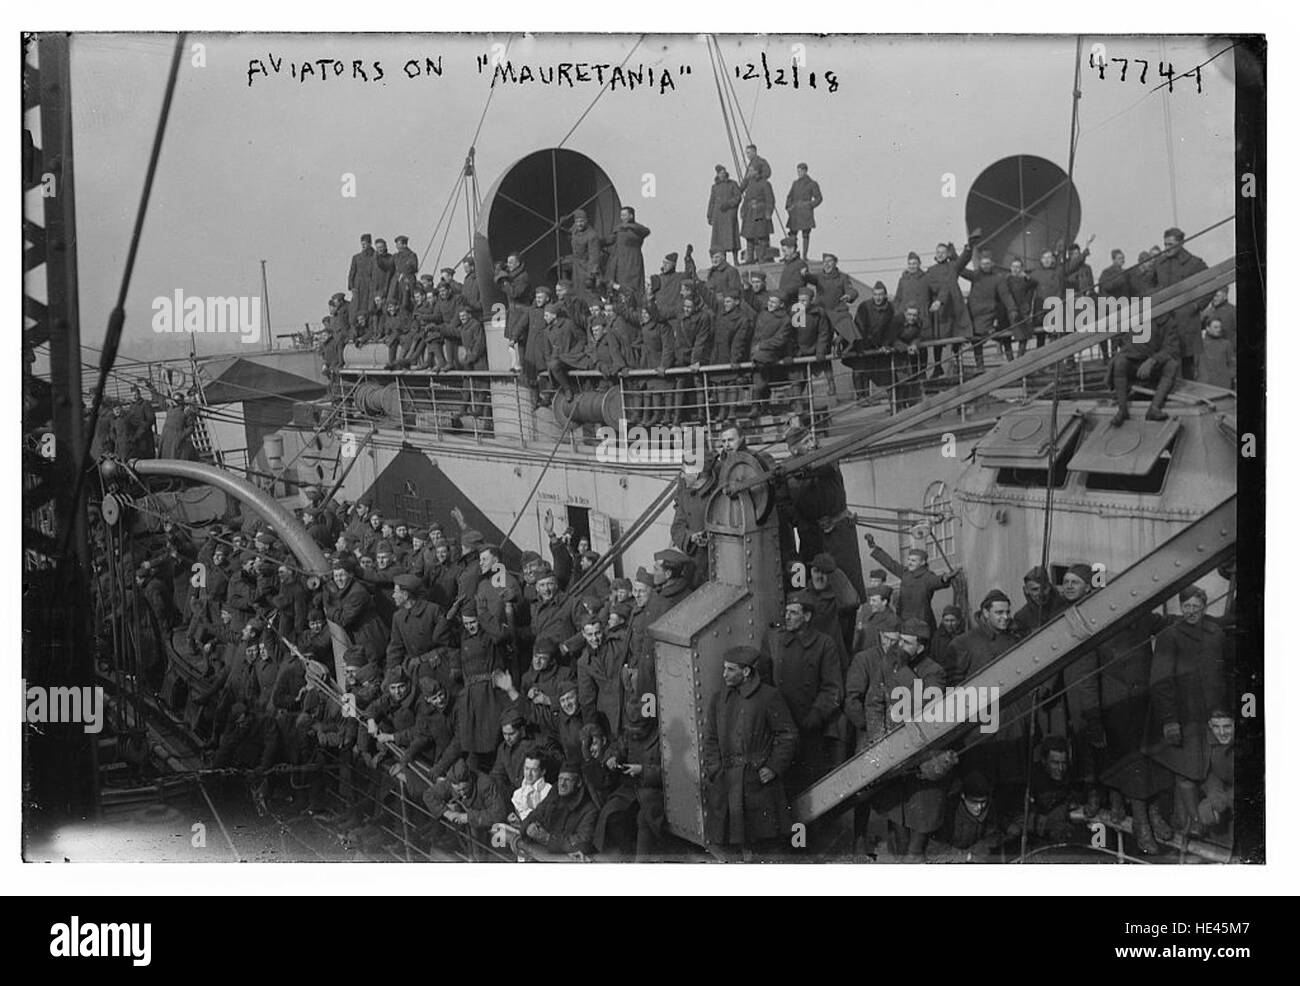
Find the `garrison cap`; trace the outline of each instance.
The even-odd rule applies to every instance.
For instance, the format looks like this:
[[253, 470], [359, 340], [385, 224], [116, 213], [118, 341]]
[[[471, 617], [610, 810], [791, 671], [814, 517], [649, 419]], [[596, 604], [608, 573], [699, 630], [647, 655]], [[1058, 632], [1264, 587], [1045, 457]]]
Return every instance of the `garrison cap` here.
[[1065, 575], [1072, 575], [1082, 580], [1087, 583], [1091, 584], [1092, 580], [1092, 567], [1080, 563], [1071, 566], [1065, 570]]
[[760, 652], [757, 648], [746, 645], [739, 645], [727, 649], [724, 653], [724, 661], [742, 666], [753, 667], [761, 657]]
[[929, 625], [923, 620], [912, 618], [903, 621], [898, 631], [904, 635], [914, 636], [920, 639], [928, 640], [932, 634]]
[[394, 578], [394, 585], [403, 589], [409, 593], [417, 593], [423, 591], [423, 583], [419, 577], [411, 574], [402, 574]]
[[828, 573], [836, 571], [838, 566], [834, 557], [829, 552], [821, 552], [814, 557], [811, 564], [811, 567]]
[[987, 609], [997, 602], [1002, 602], [1010, 604], [1010, 599], [1001, 589], [994, 589], [989, 591], [983, 599], [980, 605], [981, 609]]
[[678, 549], [670, 547], [655, 553], [654, 558], [656, 561], [667, 564], [685, 565], [689, 560], [689, 557], [683, 552]]

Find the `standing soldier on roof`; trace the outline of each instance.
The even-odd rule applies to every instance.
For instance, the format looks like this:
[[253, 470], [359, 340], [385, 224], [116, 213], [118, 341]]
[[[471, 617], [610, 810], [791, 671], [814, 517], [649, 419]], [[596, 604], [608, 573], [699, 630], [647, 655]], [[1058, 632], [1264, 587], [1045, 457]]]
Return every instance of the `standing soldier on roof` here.
[[802, 162], [796, 165], [798, 175], [788, 192], [785, 207], [787, 214], [787, 231], [791, 236], [801, 234], [803, 255], [809, 256], [811, 230], [816, 227], [814, 213], [815, 208], [822, 204], [823, 198], [819, 184], [808, 176], [808, 165]]
[[737, 214], [742, 197], [740, 185], [730, 177], [725, 167], [720, 164], [715, 167], [715, 176], [707, 208], [707, 220], [712, 229], [710, 253], [721, 251], [724, 257], [727, 252], [732, 252], [737, 267], [740, 262], [740, 234]]

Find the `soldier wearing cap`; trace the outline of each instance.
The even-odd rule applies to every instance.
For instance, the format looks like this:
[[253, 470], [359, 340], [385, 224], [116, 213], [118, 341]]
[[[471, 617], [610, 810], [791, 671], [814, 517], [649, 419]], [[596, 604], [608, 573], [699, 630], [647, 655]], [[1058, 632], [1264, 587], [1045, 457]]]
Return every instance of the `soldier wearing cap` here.
[[951, 652], [953, 657], [948, 684], [958, 684], [995, 660], [1018, 642], [1019, 638], [1012, 616], [1010, 600], [1000, 589], [992, 589], [982, 599], [973, 627], [953, 641]]
[[[980, 344], [983, 339], [1010, 325], [1009, 313], [1017, 307], [1007, 285], [1007, 275], [994, 267], [992, 252], [986, 248], [980, 248], [977, 269], [973, 272], [963, 268], [957, 274], [971, 284], [967, 304], [974, 341], [974, 355], [977, 372], [984, 369], [984, 346]], [[1011, 339], [1005, 336], [1000, 343], [1005, 357], [1008, 361], [1012, 358]]]
[[621, 731], [624, 699], [623, 656], [625, 648], [620, 641], [611, 640], [599, 613], [592, 613], [585, 620], [582, 628], [585, 644], [575, 663], [576, 678], [579, 686], [579, 698], [585, 724], [598, 723], [613, 737]]
[[[1087, 801], [1084, 808], [1085, 814], [1092, 818], [1101, 807], [1101, 791], [1098, 785], [1100, 767], [1104, 766], [1107, 738], [1102, 719], [1102, 670], [1101, 651], [1093, 650], [1076, 659], [1055, 676], [1047, 687], [1049, 692], [1058, 697], [1045, 705], [1047, 720], [1045, 730], [1048, 735], [1064, 735], [1070, 737], [1080, 778], [1087, 787]], [[1092, 589], [1092, 568], [1085, 564], [1070, 565], [1062, 578], [1060, 596], [1062, 609], [1077, 605]]]
[[854, 619], [859, 603], [859, 596], [844, 572], [840, 570], [835, 558], [827, 552], [820, 552], [814, 556], [809, 566], [808, 592], [814, 599], [816, 606], [811, 625], [817, 630], [832, 638], [841, 648], [842, 663], [847, 666], [854, 629]]
[[858, 398], [867, 397], [873, 384], [878, 390], [892, 386], [893, 345], [895, 338], [896, 314], [884, 282], [879, 280], [872, 285], [871, 297], [858, 306], [853, 317], [858, 339], [849, 346], [844, 362], [852, 370], [855, 394]]
[[1023, 592], [1027, 603], [1013, 614], [1013, 623], [1018, 634], [1023, 636], [1036, 631], [1065, 609], [1068, 605], [1052, 583], [1050, 573], [1042, 566], [1035, 566], [1026, 573], [1023, 580]]
[[743, 287], [740, 271], [726, 262], [725, 251], [717, 246], [710, 249], [710, 265], [702, 282], [696, 282], [696, 286], [714, 311], [715, 316], [722, 313], [722, 297], [730, 292], [739, 296]]
[[951, 604], [943, 608], [939, 624], [931, 638], [930, 655], [947, 673], [951, 666], [951, 655], [952, 645], [956, 638], [966, 631], [965, 616], [961, 607]]
[[[818, 291], [811, 285], [805, 284], [797, 288], [795, 300], [791, 307], [791, 319], [794, 330], [793, 356], [797, 358], [812, 357], [818, 360], [825, 360], [831, 355], [834, 332], [829, 318], [819, 299]], [[821, 376], [825, 368], [814, 364], [814, 374]]]
[[600, 233], [590, 226], [587, 212], [581, 208], [576, 210], [568, 217], [571, 222], [570, 228], [566, 230], [570, 241], [570, 253], [568, 257], [571, 278], [579, 294], [585, 294], [593, 284], [602, 269], [602, 238]]
[[705, 523], [705, 511], [707, 500], [716, 485], [716, 474], [708, 464], [695, 472], [683, 472], [683, 480], [679, 485], [674, 501], [674, 515], [670, 531], [673, 546], [687, 554], [690, 560], [689, 580], [693, 589], [697, 588], [709, 578], [709, 543]]
[[589, 796], [583, 780], [583, 767], [578, 759], [568, 758], [560, 768], [556, 783], [545, 799], [529, 816], [524, 825], [524, 834], [527, 843], [551, 853], [571, 855], [585, 855], [595, 851], [594, 834], [599, 811]]
[[623, 660], [626, 674], [630, 676], [631, 683], [629, 691], [631, 698], [642, 699], [648, 695], [657, 697], [654, 643], [647, 630], [652, 621], [650, 603], [655, 591], [654, 577], [642, 566], [637, 572], [632, 584], [633, 598], [633, 608], [627, 636], [627, 643]]
[[807, 259], [798, 252], [796, 237], [788, 236], [780, 241], [780, 259], [782, 266], [777, 289], [783, 304], [788, 307], [796, 304], [798, 289], [804, 285], [808, 270]]
[[949, 585], [959, 570], [954, 570], [944, 574], [938, 574], [930, 570], [928, 563], [928, 554], [923, 548], [911, 547], [905, 553], [905, 564], [901, 565], [886, 551], [876, 544], [874, 536], [868, 533], [865, 537], [873, 558], [887, 570], [900, 579], [897, 603], [897, 611], [901, 619], [918, 618], [923, 620], [933, 629], [936, 624], [932, 603], [934, 594]]
[[533, 749], [532, 736], [522, 707], [512, 702], [505, 707], [500, 716], [501, 738], [489, 776], [507, 799], [521, 786], [524, 773], [524, 761]]
[[854, 625], [854, 635], [850, 650], [855, 654], [865, 648], [877, 644], [880, 633], [895, 630], [901, 622], [890, 606], [892, 595], [892, 588], [887, 585], [879, 584], [869, 584], [865, 592], [866, 601], [858, 609]]
[[376, 275], [375, 264], [375, 254], [371, 234], [367, 233], [360, 236], [360, 251], [352, 257], [347, 278], [347, 287], [350, 293], [350, 309], [353, 316], [369, 313], [374, 295], [372, 283]]
[[772, 215], [775, 208], [775, 197], [770, 181], [770, 168], [765, 176], [762, 169], [755, 169], [752, 162], [741, 183], [742, 200], [740, 208], [740, 235], [746, 240], [747, 252], [743, 260], [751, 264], [763, 263], [767, 260], [770, 244], [770, 238], [774, 230]]
[[476, 603], [472, 598], [460, 611], [461, 633], [459, 656], [463, 685], [456, 699], [456, 716], [458, 721], [460, 746], [472, 763], [485, 768], [490, 767], [495, 751], [499, 729], [499, 717], [505, 705], [504, 697], [496, 685], [497, 673], [507, 670], [507, 656], [503, 645], [491, 639], [482, 629]]
[[823, 310], [842, 346], [854, 344], [860, 336], [850, 307], [858, 300], [859, 294], [851, 279], [838, 268], [838, 256], [828, 252], [822, 254], [822, 270], [816, 274], [808, 270], [803, 276], [805, 284], [815, 285], [819, 307]]
[[534, 642], [533, 649], [548, 642], [556, 648], [556, 661], [568, 667], [582, 646], [581, 628], [575, 622], [575, 601], [560, 589], [557, 575], [550, 565], [543, 563], [537, 567], [537, 579], [535, 584], [536, 600], [531, 609], [531, 619], [526, 636]]
[[756, 413], [768, 397], [771, 383], [778, 378], [779, 370], [777, 365], [789, 355], [794, 341], [794, 330], [789, 316], [784, 309], [785, 305], [780, 292], [767, 292], [764, 308], [755, 320], [750, 359], [754, 363], [753, 378], [753, 405]]
[[[1195, 379], [1196, 361], [1203, 351], [1200, 315], [1202, 311], [1213, 299], [1214, 291], [1190, 301], [1157, 320], [1160, 328], [1177, 335], [1180, 343], [1181, 361], [1181, 374], [1184, 379]], [[1198, 273], [1208, 269], [1204, 261], [1184, 248], [1185, 233], [1177, 227], [1171, 227], [1163, 233], [1163, 249], [1154, 259], [1154, 284], [1157, 289], [1171, 288]]]
[[358, 580], [359, 569], [355, 559], [343, 555], [334, 561], [330, 580], [324, 584], [324, 608], [327, 618], [347, 632], [354, 643], [362, 646], [371, 661], [379, 662], [386, 651], [388, 640], [388, 628], [380, 619], [374, 600], [365, 584]]
[[843, 647], [831, 637], [813, 628], [812, 621], [817, 605], [816, 596], [804, 590], [791, 596], [784, 607], [784, 624], [782, 629], [769, 629], [762, 640], [763, 660], [759, 668], [765, 680], [770, 680], [781, 693], [799, 730], [800, 740], [798, 753], [789, 773], [788, 779], [791, 791], [801, 791], [823, 774], [833, 761], [831, 742], [839, 737], [838, 721], [843, 699], [844, 675], [847, 659], [843, 657]]
[[484, 773], [474, 768], [464, 759], [458, 759], [450, 767], [444, 780], [438, 781], [424, 793], [423, 800], [430, 813], [452, 825], [465, 828], [476, 842], [487, 843], [492, 825], [506, 820], [510, 807], [509, 794], [503, 795], [496, 784]]
[[784, 779], [795, 758], [800, 734], [781, 692], [761, 680], [757, 667], [761, 652], [747, 645], [726, 650], [722, 671], [723, 685], [710, 702], [702, 748], [702, 765], [706, 787], [706, 837], [712, 845], [741, 847], [747, 851], [781, 845], [790, 834], [790, 816]]
[[694, 278], [693, 270], [689, 275], [677, 270], [679, 255], [675, 250], [665, 255], [661, 263], [660, 271], [650, 277], [650, 299], [661, 314], [671, 319], [679, 315], [682, 296], [682, 286]]
[[606, 262], [605, 279], [614, 289], [625, 289], [631, 293], [637, 304], [643, 303], [645, 296], [645, 268], [642, 253], [642, 243], [652, 233], [650, 229], [637, 221], [634, 207], [624, 205], [620, 210], [619, 221], [601, 241], [603, 246], [611, 248]]
[[[952, 244], [936, 244], [934, 264], [926, 270], [925, 277], [930, 289], [931, 301], [928, 310], [928, 339], [938, 339], [970, 334], [969, 315], [958, 281], [958, 272], [966, 267], [972, 255], [973, 244], [979, 240], [980, 230], [973, 230], [960, 255], [956, 255]], [[942, 362], [938, 362], [933, 373], [936, 378], [946, 373]], [[959, 359], [961, 344], [956, 342], [952, 347], [953, 359]], [[943, 349], [937, 348], [934, 355], [938, 359]]]
[[[558, 710], [560, 696], [569, 684], [576, 682], [572, 670], [558, 663], [559, 645], [551, 638], [539, 638], [533, 646], [531, 662], [528, 670], [523, 674], [521, 684], [523, 702], [509, 689], [505, 689], [512, 702], [521, 705], [540, 706], [553, 711]], [[543, 724], [543, 720], [529, 714], [526, 708], [525, 713], [530, 722]]]
[[706, 220], [712, 228], [710, 247], [710, 253], [721, 255], [724, 259], [727, 252], [733, 253], [736, 265], [740, 264], [740, 239], [738, 213], [742, 198], [741, 188], [735, 180], [731, 179], [726, 168], [720, 164], [715, 166], [715, 177], [710, 193], [707, 209]]
[[[794, 523], [798, 530], [801, 552], [807, 562], [819, 554], [829, 554], [854, 591], [854, 606], [864, 597], [865, 587], [862, 578], [862, 564], [858, 546], [856, 516], [848, 509], [844, 480], [839, 463], [828, 462], [790, 471], [786, 481]], [[793, 456], [816, 451], [817, 438], [800, 421], [791, 425], [783, 437]]]
[[683, 552], [675, 548], [667, 548], [655, 553], [656, 576], [662, 578], [655, 594], [647, 605], [652, 615], [648, 618], [653, 622], [670, 610], [689, 594], [692, 590], [688, 573], [690, 558]]
[[756, 318], [766, 307], [766, 298], [769, 290], [765, 273], [760, 269], [755, 268], [750, 270], [743, 282], [740, 294], [742, 305]]
[[[944, 670], [925, 653], [932, 631], [924, 621], [912, 618], [903, 622], [898, 643], [882, 653], [878, 652], [867, 671], [869, 685], [865, 700], [865, 744], [874, 743], [887, 733], [916, 718], [922, 710], [913, 700], [928, 689], [942, 688], [944, 681]], [[945, 803], [945, 785], [926, 771], [916, 771], [886, 785], [873, 800], [872, 807], [887, 818], [894, 840], [894, 851], [909, 861], [923, 861], [925, 848], [931, 834], [942, 826]], [[950, 765], [950, 756], [941, 754], [931, 759], [939, 766]]]
[[791, 238], [801, 233], [803, 254], [809, 256], [810, 238], [811, 230], [816, 227], [814, 209], [823, 203], [822, 193], [818, 183], [809, 176], [807, 163], [801, 162], [796, 165], [797, 176], [791, 186], [786, 198], [785, 207], [787, 215], [787, 230]]
[[393, 600], [397, 610], [392, 618], [390, 639], [386, 651], [385, 664], [387, 668], [404, 667], [411, 674], [416, 664], [438, 664], [436, 652], [451, 645], [452, 640], [450, 623], [441, 607], [425, 598], [424, 584], [416, 575], [400, 574], [393, 581]]

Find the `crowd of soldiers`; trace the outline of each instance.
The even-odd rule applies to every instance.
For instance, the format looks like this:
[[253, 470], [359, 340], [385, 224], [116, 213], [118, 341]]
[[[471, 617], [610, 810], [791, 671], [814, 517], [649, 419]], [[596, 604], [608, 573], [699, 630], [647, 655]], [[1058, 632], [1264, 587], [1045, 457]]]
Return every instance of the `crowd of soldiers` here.
[[[527, 550], [514, 566], [454, 509], [451, 524], [416, 527], [363, 499], [353, 505], [324, 502], [315, 490], [299, 516], [309, 536], [331, 556], [329, 578], [306, 576], [268, 528], [236, 523], [198, 534], [169, 521], [136, 573], [136, 591], [197, 671], [184, 703], [216, 766], [250, 769], [262, 798], [268, 778], [287, 778], [296, 808], [334, 813], [356, 839], [385, 841], [397, 798], [423, 806], [433, 844], [459, 837], [535, 854], [632, 859], [678, 858], [687, 848], [665, 826], [652, 624], [705, 582], [710, 568], [702, 505], [724, 475], [729, 457], [752, 452], [740, 424], [723, 429], [718, 455], [679, 485], [669, 544], [629, 580], [588, 572], [601, 559], [588, 542], [545, 522], [549, 559]], [[1094, 571], [1084, 564], [1067, 568], [1058, 585], [1042, 567], [1026, 573], [1019, 609], [1002, 589], [990, 589], [970, 614], [954, 603], [936, 616], [933, 599], [961, 574], [931, 570], [926, 550], [909, 546], [899, 560], [866, 535], [873, 566], [864, 574], [857, 520], [847, 509], [837, 465], [782, 472], [773, 481], [784, 565], [807, 572], [757, 646], [729, 649], [700, 746], [710, 843], [720, 852], [763, 855], [790, 851], [791, 799], [830, 769], [907, 721], [897, 690], [959, 685], [1095, 588]], [[1157, 853], [1159, 838], [1224, 830], [1231, 823], [1232, 735], [1225, 636], [1194, 586], [1179, 596], [1180, 617], [1144, 616], [1063, 672], [1049, 688], [1002, 711], [1002, 729], [965, 749], [945, 750], [853, 805], [854, 857], [923, 860], [931, 838], [961, 851], [986, 854], [1024, 830], [1038, 838], [1066, 838], [1072, 810], [1131, 822], [1140, 850]], [[784, 438], [793, 455], [816, 448], [805, 422], [793, 421]], [[826, 823], [812, 830], [812, 847], [825, 850], [834, 834]], [[338, 670], [329, 623], [347, 635]], [[348, 768], [342, 777], [326, 781], [326, 764]], [[346, 803], [338, 812], [326, 800], [331, 791]]]
[[[1031, 339], [1040, 347], [1060, 327], [1047, 320], [1054, 303], [1067, 297], [1143, 299], [1206, 268], [1183, 247], [1183, 231], [1173, 227], [1130, 268], [1119, 248], [1097, 278], [1088, 262], [1092, 237], [1083, 245], [1060, 242], [1037, 258], [996, 258], [974, 230], [961, 252], [951, 243], [937, 243], [930, 266], [911, 251], [893, 292], [880, 280], [863, 296], [831, 252], [822, 253], [820, 269], [809, 264], [809, 241], [823, 193], [803, 162], [786, 198], [787, 232], [773, 258], [771, 165], [750, 145], [744, 178], [739, 184], [718, 164], [706, 214], [712, 230], [707, 270], [698, 270], [691, 247], [665, 254], [658, 271], [647, 278], [642, 246], [651, 232], [627, 206], [609, 231], [595, 229], [581, 208], [559, 221], [571, 249], [552, 270], [553, 283], [534, 284], [521, 252], [512, 252], [481, 280], [472, 254], [462, 259], [463, 279], [452, 266], [424, 275], [405, 235], [396, 237], [396, 253], [366, 233], [349, 267], [345, 293], [333, 294], [318, 343], [328, 374], [338, 374], [347, 344], [380, 343], [387, 347], [386, 369], [488, 370], [485, 319], [503, 329], [515, 371], [532, 392], [534, 406], [548, 405], [554, 393], [608, 387], [633, 370], [648, 371], [622, 381], [631, 422], [649, 424], [701, 419], [699, 368], [710, 366], [716, 417], [747, 416], [771, 408], [771, 385], [786, 378], [792, 358], [840, 359], [850, 372], [857, 400], [885, 391], [901, 407], [920, 399], [923, 379], [958, 376], [953, 363], [971, 346], [975, 373], [983, 371], [990, 338], [1008, 360], [1025, 355]], [[1235, 387], [1236, 318], [1225, 289], [1158, 318], [1151, 338], [1100, 343], [1103, 354], [1112, 358], [1120, 424], [1126, 416], [1131, 377], [1152, 382], [1157, 392], [1150, 414], [1158, 421], [1167, 393], [1178, 377]], [[756, 266], [740, 271], [742, 238], [749, 265], [773, 260], [781, 269], [770, 276]], [[486, 414], [468, 383], [464, 413]], [[490, 282], [499, 301], [484, 298], [484, 286]], [[595, 370], [578, 382], [571, 373]]]

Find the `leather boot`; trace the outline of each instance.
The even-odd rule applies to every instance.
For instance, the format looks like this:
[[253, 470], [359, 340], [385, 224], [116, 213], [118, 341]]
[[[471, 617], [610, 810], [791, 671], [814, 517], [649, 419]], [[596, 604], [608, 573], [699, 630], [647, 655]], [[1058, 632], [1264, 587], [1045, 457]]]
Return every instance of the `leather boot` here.
[[1120, 427], [1128, 420], [1129, 416], [1128, 398], [1126, 394], [1121, 396], [1117, 393], [1117, 410], [1111, 421], [1112, 427]]
[[1162, 376], [1145, 416], [1147, 420], [1156, 421], [1163, 421], [1168, 419], [1168, 415], [1163, 409], [1166, 400], [1174, 384], [1174, 378]]
[[1147, 855], [1153, 855], [1158, 854], [1160, 850], [1153, 833], [1148, 815], [1147, 802], [1135, 798], [1132, 803], [1133, 835], [1140, 852]]
[[1163, 817], [1159, 808], [1152, 802], [1148, 807], [1151, 829], [1156, 838], [1162, 841], [1173, 839], [1173, 829]]

